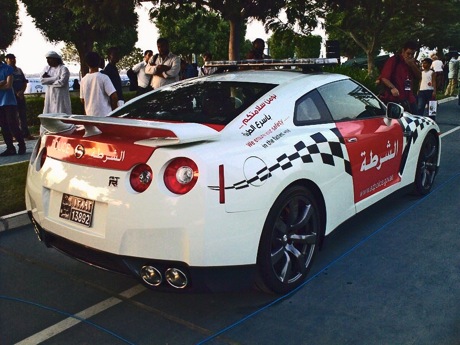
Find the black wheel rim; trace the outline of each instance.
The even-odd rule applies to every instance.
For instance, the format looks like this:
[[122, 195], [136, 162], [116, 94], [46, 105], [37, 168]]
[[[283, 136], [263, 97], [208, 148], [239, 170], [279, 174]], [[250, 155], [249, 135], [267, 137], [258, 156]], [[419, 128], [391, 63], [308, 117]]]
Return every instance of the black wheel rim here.
[[272, 234], [271, 257], [271, 263], [274, 273], [280, 282], [290, 284], [305, 276], [313, 256], [317, 238], [318, 221], [318, 217], [315, 209], [309, 200], [301, 195], [290, 199], [281, 210], [275, 222]]
[[425, 142], [423, 147], [422, 158], [420, 162], [420, 168], [419, 172], [420, 176], [420, 182], [421, 186], [425, 189], [430, 189], [434, 181], [435, 175], [436, 175], [438, 154], [438, 148], [437, 143], [434, 137], [430, 136]]

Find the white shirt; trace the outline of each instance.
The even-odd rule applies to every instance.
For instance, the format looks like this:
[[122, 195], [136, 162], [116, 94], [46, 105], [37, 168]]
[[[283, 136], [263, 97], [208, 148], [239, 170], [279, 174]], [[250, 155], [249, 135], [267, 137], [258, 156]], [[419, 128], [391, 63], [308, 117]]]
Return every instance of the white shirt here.
[[150, 83], [151, 79], [151, 75], [149, 75], [145, 74], [145, 68], [147, 64], [147, 62], [143, 61], [139, 63], [132, 67], [132, 69], [137, 75], [138, 85], [139, 87], [146, 88]]
[[69, 90], [69, 81], [70, 73], [67, 67], [63, 65], [60, 65], [56, 67], [46, 66], [41, 74], [42, 76], [45, 72], [51, 77], [41, 78], [40, 81], [43, 85], [47, 85], [47, 88], [45, 96], [44, 108], [43, 113], [59, 113], [72, 114], [71, 104]]
[[432, 90], [434, 89], [432, 84], [434, 73], [434, 71], [430, 70], [427, 71], [423, 70], [422, 71], [422, 76], [420, 86], [420, 90]]
[[440, 60], [433, 60], [432, 63], [432, 67], [435, 72], [442, 72], [443, 70], [443, 62]]
[[[153, 75], [151, 83], [152, 88], [155, 89], [160, 87], [174, 82], [179, 80], [180, 65], [180, 58], [170, 52], [164, 60], [160, 55], [155, 61], [155, 65], [167, 65], [172, 67], [169, 71], [163, 73], [163, 76]], [[149, 61], [149, 63], [153, 63], [154, 55]], [[156, 66], [154, 72], [154, 74], [156, 70]]]
[[200, 68], [199, 69], [199, 76], [202, 76], [214, 74], [217, 70], [217, 67], [213, 67], [205, 66], [205, 65]]
[[99, 72], [95, 73], [89, 73], [84, 76], [81, 81], [80, 92], [80, 98], [84, 100], [85, 108], [85, 113], [88, 115], [103, 117], [108, 115], [112, 110], [110, 99], [110, 95], [117, 92], [108, 76]]

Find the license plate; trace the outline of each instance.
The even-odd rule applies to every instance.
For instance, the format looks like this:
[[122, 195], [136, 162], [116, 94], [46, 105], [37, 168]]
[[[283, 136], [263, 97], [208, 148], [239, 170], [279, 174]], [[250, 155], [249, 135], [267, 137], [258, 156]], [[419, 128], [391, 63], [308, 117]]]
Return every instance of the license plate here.
[[63, 194], [61, 202], [59, 217], [68, 220], [84, 225], [91, 228], [95, 201], [67, 194]]

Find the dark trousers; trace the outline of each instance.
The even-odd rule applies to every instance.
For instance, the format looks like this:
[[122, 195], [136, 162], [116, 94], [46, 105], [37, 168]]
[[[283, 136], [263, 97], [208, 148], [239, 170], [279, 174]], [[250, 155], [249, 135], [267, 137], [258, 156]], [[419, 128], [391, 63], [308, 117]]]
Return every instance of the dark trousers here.
[[146, 93], [152, 90], [152, 87], [150, 85], [145, 88], [141, 87], [138, 87], [136, 94], [136, 96], [138, 96]]
[[16, 139], [20, 148], [25, 147], [24, 138], [19, 127], [18, 119], [17, 114], [17, 107], [12, 105], [5, 106], [0, 106], [0, 126], [2, 130], [2, 134], [8, 150], [15, 150], [13, 143], [13, 134]]
[[436, 87], [438, 91], [443, 91], [444, 89], [444, 82], [445, 84], [444, 77], [444, 73], [442, 72], [435, 72], [436, 80]]
[[393, 102], [396, 103], [402, 106], [406, 112], [408, 112], [412, 114], [417, 114], [417, 102], [411, 103], [410, 104], [408, 100], [404, 100], [402, 101], [397, 101]]
[[425, 111], [425, 107], [428, 105], [430, 100], [432, 100], [433, 96], [433, 90], [420, 90], [417, 96], [417, 115], [419, 115], [423, 116]]

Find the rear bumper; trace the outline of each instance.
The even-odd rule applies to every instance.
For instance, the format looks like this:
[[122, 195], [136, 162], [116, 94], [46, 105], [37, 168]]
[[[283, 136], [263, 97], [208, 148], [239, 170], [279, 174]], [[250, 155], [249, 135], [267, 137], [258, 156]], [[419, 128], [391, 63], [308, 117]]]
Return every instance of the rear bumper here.
[[[75, 259], [95, 267], [127, 275], [134, 276], [151, 289], [164, 291], [213, 292], [243, 290], [251, 288], [253, 285], [256, 273], [256, 265], [221, 266], [219, 267], [194, 267], [182, 262], [177, 261], [157, 260], [145, 258], [119, 255], [94, 249], [74, 242], [47, 231], [40, 226], [34, 219], [30, 210], [28, 214], [38, 238], [48, 247], [52, 247]], [[144, 283], [141, 277], [141, 268], [146, 265], [154, 266], [165, 277], [165, 271], [169, 268], [176, 268], [184, 272], [188, 279], [189, 283], [185, 288], [179, 289], [170, 285], [165, 281], [157, 286], [152, 286]]]

